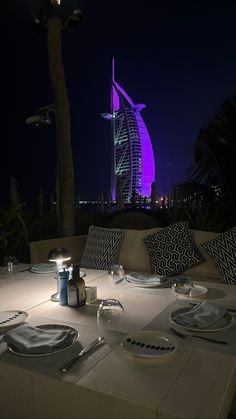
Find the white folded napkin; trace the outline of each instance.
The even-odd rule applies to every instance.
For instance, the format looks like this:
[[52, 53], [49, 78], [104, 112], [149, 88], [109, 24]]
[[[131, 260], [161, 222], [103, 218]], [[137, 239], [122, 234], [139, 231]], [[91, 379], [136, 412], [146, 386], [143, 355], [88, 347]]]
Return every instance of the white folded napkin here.
[[27, 325], [22, 325], [8, 332], [4, 335], [3, 340], [10, 345], [19, 352], [24, 353], [30, 353], [35, 354], [48, 353], [61, 348], [68, 346], [73, 340], [77, 334], [77, 332], [71, 329], [65, 330], [62, 326], [61, 330], [59, 325], [54, 329], [44, 330], [38, 327]]
[[225, 314], [227, 310], [223, 307], [218, 304], [211, 302], [207, 301], [203, 301], [195, 306], [187, 312], [176, 314], [173, 319], [179, 324], [183, 326], [192, 328], [201, 329], [212, 326], [220, 320]]
[[161, 284], [166, 281], [166, 277], [164, 276], [155, 275], [143, 273], [131, 272], [127, 274], [126, 273], [126, 277], [127, 281], [140, 284], [141, 283], [155, 284], [156, 285]]

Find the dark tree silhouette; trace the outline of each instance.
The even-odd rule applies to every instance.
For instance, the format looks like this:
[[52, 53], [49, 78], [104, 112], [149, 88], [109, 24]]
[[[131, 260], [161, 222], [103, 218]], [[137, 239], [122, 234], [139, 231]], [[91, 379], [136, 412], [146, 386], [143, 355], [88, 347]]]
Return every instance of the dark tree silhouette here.
[[43, 9], [39, 20], [35, 22], [38, 26], [40, 30], [46, 30], [48, 37], [48, 50], [49, 66], [55, 106], [56, 116], [57, 144], [58, 165], [57, 178], [57, 201], [59, 234], [66, 236], [70, 236], [74, 234], [74, 176], [73, 159], [71, 143], [70, 108], [62, 58], [61, 43], [61, 32], [70, 24], [77, 24], [80, 19], [81, 11], [77, 9], [71, 17], [60, 5], [60, 0], [43, 0]]
[[[233, 95], [232, 97], [222, 102], [217, 111], [201, 129], [194, 147], [194, 163], [189, 175], [189, 181], [202, 186], [210, 188], [215, 194], [215, 200], [224, 204], [227, 208], [233, 224], [236, 222], [236, 185], [235, 180], [236, 154], [236, 95]], [[212, 194], [209, 194], [209, 199], [212, 199]]]

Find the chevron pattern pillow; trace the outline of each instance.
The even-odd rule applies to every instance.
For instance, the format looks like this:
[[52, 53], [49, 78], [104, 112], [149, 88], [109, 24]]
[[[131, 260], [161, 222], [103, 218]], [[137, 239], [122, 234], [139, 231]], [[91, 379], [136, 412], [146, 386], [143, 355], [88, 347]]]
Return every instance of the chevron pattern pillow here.
[[236, 226], [224, 233], [220, 234], [216, 238], [209, 241], [201, 244], [199, 247], [202, 251], [209, 255], [216, 267], [222, 280], [227, 284], [236, 284]]
[[150, 235], [143, 239], [146, 246], [149, 258], [151, 273], [166, 276], [170, 276], [178, 274], [197, 265], [204, 260], [196, 248], [190, 231], [188, 227], [188, 222], [184, 222], [175, 223], [163, 229], [159, 232]]
[[84, 268], [99, 269], [104, 270], [108, 270], [111, 265], [117, 261], [119, 251], [123, 235], [123, 230], [119, 229], [108, 229], [94, 226], [90, 226], [86, 243], [84, 251], [80, 262], [80, 266]]

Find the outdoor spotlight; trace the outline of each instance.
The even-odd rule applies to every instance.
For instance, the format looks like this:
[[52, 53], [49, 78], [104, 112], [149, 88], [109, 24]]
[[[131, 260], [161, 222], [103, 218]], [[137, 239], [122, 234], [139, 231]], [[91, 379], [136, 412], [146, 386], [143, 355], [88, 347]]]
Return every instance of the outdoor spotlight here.
[[59, 300], [59, 272], [62, 268], [63, 264], [63, 262], [67, 261], [71, 259], [71, 256], [67, 249], [61, 248], [55, 248], [51, 250], [48, 255], [48, 260], [52, 262], [56, 262], [57, 276], [57, 291], [55, 294], [51, 295], [51, 301], [58, 302]]

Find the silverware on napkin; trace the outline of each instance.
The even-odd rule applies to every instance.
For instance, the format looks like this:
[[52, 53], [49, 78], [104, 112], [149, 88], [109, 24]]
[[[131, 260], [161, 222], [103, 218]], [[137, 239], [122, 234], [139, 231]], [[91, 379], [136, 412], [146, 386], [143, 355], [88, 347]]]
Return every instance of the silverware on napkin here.
[[82, 357], [95, 347], [98, 344], [103, 340], [104, 340], [104, 337], [98, 337], [98, 338], [92, 341], [87, 347], [83, 349], [74, 357], [67, 363], [61, 368], [60, 367], [60, 372], [65, 373]]
[[214, 343], [218, 344], [222, 344], [226, 345], [227, 343], [226, 341], [216, 340], [209, 338], [205, 336], [201, 336], [197, 335], [183, 333], [178, 330], [175, 329], [171, 327], [170, 330], [175, 335], [184, 339], [191, 338], [196, 338], [208, 341]]

